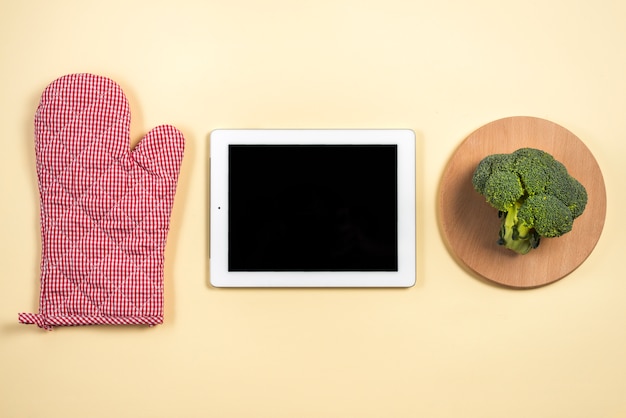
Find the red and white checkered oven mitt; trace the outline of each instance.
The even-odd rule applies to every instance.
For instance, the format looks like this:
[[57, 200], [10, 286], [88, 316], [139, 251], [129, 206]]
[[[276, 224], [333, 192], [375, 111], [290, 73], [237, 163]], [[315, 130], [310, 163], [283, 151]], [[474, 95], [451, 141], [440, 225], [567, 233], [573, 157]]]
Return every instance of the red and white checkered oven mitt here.
[[50, 329], [54, 326], [104, 324], [138, 324], [155, 325], [163, 322], [164, 251], [184, 147], [184, 136], [174, 127], [166, 125], [153, 128], [132, 151], [129, 138], [130, 114], [128, 102], [119, 85], [107, 78], [90, 74], [71, 74], [55, 80], [43, 92], [35, 117], [35, 146], [40, 199], [40, 221], [42, 245], [39, 314], [19, 313], [19, 322]]

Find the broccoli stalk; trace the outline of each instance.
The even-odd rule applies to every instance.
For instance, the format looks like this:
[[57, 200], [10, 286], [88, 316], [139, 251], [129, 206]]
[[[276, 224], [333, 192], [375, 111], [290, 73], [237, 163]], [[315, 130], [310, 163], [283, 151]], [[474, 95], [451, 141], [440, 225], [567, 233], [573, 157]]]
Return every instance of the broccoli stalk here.
[[574, 219], [582, 214], [587, 202], [587, 194], [585, 188], [578, 181], [568, 174], [566, 168], [549, 154], [541, 150], [530, 148], [522, 148], [510, 154], [494, 154], [486, 157], [479, 163], [472, 177], [472, 182], [475, 190], [486, 198], [489, 204], [498, 210], [502, 221], [498, 243], [519, 254], [526, 254], [531, 250], [538, 247], [541, 237], [557, 237], [571, 231]]
[[496, 243], [503, 246], [520, 254], [527, 254], [531, 249], [538, 248], [540, 237], [534, 228], [530, 227], [523, 222], [519, 222], [518, 214], [522, 203], [518, 201], [506, 212], [499, 212], [499, 216], [503, 218], [500, 233], [500, 237]]

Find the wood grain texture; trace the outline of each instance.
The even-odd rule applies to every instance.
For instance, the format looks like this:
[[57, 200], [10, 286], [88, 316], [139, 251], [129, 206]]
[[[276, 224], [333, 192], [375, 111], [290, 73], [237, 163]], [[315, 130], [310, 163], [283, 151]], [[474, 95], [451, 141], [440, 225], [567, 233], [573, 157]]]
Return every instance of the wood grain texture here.
[[[601, 171], [593, 155], [580, 139], [566, 129], [554, 123], [543, 119], [519, 116], [501, 119], [487, 124], [469, 135], [457, 149], [444, 170], [439, 192], [438, 209], [441, 230], [448, 248], [459, 261], [483, 277], [499, 284], [516, 288], [530, 288], [545, 285], [561, 279], [580, 266], [593, 250], [599, 240], [604, 224], [606, 212], [606, 189]], [[478, 164], [485, 156], [496, 153], [509, 153], [524, 147], [538, 148], [551, 154], [566, 166], [569, 172], [585, 186], [588, 194], [588, 204], [583, 214], [575, 220], [572, 231], [558, 238], [542, 238], [540, 246], [525, 255], [520, 255], [496, 244], [500, 223], [496, 210], [487, 203], [484, 198], [474, 190], [471, 181], [473, 172]]]

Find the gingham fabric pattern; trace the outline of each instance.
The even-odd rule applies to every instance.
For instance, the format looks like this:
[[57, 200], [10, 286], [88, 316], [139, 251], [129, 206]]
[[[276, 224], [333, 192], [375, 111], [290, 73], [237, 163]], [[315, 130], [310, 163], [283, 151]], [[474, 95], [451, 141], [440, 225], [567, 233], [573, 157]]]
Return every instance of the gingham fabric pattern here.
[[154, 325], [163, 323], [164, 251], [184, 147], [184, 136], [174, 127], [165, 125], [154, 128], [131, 151], [129, 134], [130, 114], [128, 102], [121, 88], [110, 79], [92, 74], [71, 74], [55, 80], [43, 92], [35, 117], [35, 145], [40, 202], [41, 254], [39, 314], [19, 313], [19, 322], [50, 329], [54, 326], [104, 324], [139, 324]]

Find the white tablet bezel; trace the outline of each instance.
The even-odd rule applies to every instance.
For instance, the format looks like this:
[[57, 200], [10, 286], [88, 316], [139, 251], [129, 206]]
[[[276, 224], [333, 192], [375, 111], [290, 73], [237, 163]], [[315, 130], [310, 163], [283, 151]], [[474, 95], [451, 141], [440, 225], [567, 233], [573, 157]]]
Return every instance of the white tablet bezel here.
[[[213, 287], [412, 287], [416, 280], [416, 233], [415, 188], [416, 182], [415, 135], [413, 131], [405, 129], [346, 130], [321, 130], [219, 129], [211, 132], [210, 139], [210, 207], [209, 280]], [[230, 144], [281, 145], [306, 145], [310, 144], [325, 145], [392, 144], [397, 146], [398, 246], [398, 271], [338, 271], [254, 272], [228, 271], [228, 210], [229, 148]]]

